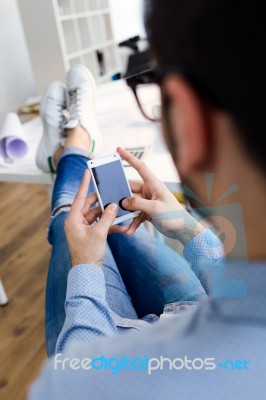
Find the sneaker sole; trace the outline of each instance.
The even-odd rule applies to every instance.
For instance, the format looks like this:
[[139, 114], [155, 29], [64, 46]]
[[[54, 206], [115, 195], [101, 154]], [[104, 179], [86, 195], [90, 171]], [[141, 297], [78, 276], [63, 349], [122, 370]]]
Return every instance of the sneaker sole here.
[[[48, 173], [55, 173], [53, 166], [51, 163], [51, 157], [47, 155], [45, 156], [43, 152], [45, 145], [46, 133], [43, 129], [43, 133], [39, 144], [38, 147], [35, 159], [36, 164], [38, 168]], [[40, 115], [42, 122], [44, 119], [44, 114], [47, 100], [49, 97], [48, 90], [53, 88], [54, 87], [60, 85], [58, 84], [62, 85], [62, 82], [58, 81], [53, 81], [49, 86], [45, 94], [42, 99], [40, 107]], [[45, 159], [45, 165], [44, 162], [44, 157]], [[57, 144], [60, 144], [60, 140], [59, 143]]]

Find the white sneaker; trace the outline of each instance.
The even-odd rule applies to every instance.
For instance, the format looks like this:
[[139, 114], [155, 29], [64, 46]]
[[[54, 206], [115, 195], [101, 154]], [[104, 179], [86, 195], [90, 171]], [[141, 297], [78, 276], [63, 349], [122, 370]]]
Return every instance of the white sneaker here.
[[61, 81], [55, 81], [51, 83], [43, 97], [41, 104], [41, 108], [40, 112], [44, 129], [42, 138], [37, 151], [36, 159], [36, 163], [39, 168], [44, 171], [47, 172], [55, 173], [55, 168], [53, 160], [53, 155], [62, 142], [64, 134], [63, 124], [64, 120], [63, 111], [66, 106], [66, 87]]
[[74, 66], [67, 72], [67, 87], [68, 91], [67, 96], [67, 110], [69, 114], [68, 120], [64, 125], [64, 129], [72, 129], [79, 125], [83, 127], [87, 132], [91, 140], [91, 148], [89, 149], [90, 157], [94, 156], [101, 151], [103, 143], [101, 133], [94, 118], [94, 107], [96, 99], [96, 86], [94, 78], [88, 69], [83, 66]]

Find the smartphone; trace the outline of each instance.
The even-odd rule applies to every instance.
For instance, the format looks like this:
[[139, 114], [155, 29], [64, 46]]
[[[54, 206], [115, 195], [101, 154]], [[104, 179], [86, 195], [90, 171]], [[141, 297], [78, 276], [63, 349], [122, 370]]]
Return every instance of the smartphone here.
[[91, 172], [93, 181], [102, 211], [111, 203], [116, 203], [118, 206], [118, 213], [113, 225], [115, 225], [138, 216], [138, 212], [133, 212], [122, 207], [122, 201], [126, 198], [133, 197], [124, 169], [120, 155], [117, 152], [108, 156], [88, 161], [88, 167]]

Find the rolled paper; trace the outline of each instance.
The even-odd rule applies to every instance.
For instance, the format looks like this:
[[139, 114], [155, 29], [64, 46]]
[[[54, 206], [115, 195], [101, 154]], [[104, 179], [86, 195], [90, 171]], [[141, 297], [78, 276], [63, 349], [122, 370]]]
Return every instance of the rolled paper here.
[[13, 136], [14, 137], [10, 137], [6, 138], [5, 143], [5, 147], [7, 157], [14, 160], [22, 158], [26, 155], [28, 151], [28, 147], [27, 143], [23, 140]]
[[2, 156], [5, 162], [9, 164], [13, 162], [26, 156], [28, 152], [28, 142], [24, 132], [23, 127], [16, 113], [8, 113], [5, 119], [2, 129], [0, 133], [0, 156]]

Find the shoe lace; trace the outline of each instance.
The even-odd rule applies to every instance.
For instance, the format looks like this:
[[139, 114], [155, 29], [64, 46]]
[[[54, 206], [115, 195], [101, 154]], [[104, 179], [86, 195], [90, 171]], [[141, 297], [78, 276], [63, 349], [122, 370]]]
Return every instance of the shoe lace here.
[[59, 125], [60, 131], [61, 129], [61, 134], [65, 133], [64, 132], [64, 125], [68, 119], [68, 115], [66, 115], [65, 110], [65, 106], [61, 104], [57, 104], [57, 110]]
[[64, 106], [60, 105], [62, 104], [57, 104], [57, 110], [58, 118], [60, 125], [62, 125], [64, 121], [65, 117], [64, 116]]
[[64, 136], [65, 130], [64, 125], [66, 124], [69, 119], [69, 114], [66, 110], [65, 106], [62, 106], [62, 104], [57, 104], [57, 109], [59, 125], [60, 130], [62, 135]]
[[79, 119], [79, 116], [81, 109], [83, 98], [83, 93], [82, 88], [78, 88], [71, 90], [70, 89], [68, 93], [69, 99], [68, 111], [69, 113], [69, 119]]

